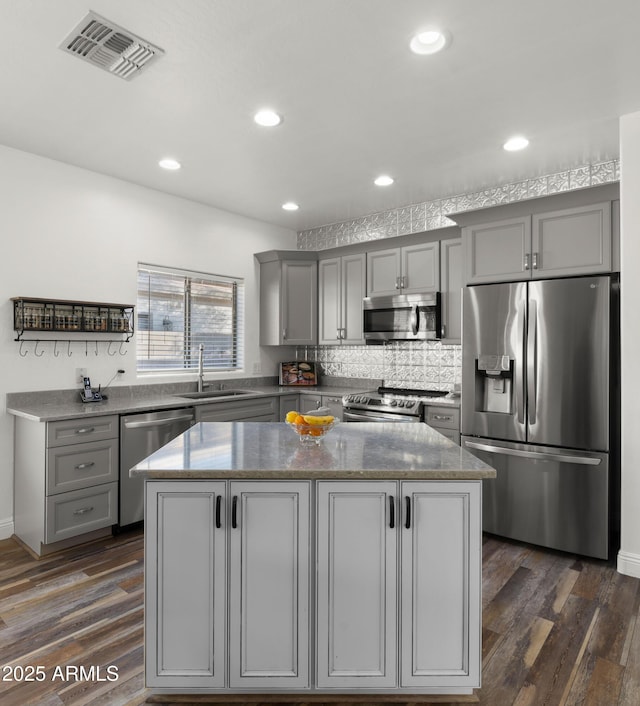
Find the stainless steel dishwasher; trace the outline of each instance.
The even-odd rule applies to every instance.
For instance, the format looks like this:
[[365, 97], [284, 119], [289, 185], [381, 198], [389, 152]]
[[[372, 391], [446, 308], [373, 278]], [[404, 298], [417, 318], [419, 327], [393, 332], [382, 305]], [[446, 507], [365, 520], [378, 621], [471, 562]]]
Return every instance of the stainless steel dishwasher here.
[[143, 520], [144, 516], [144, 482], [142, 478], [131, 478], [128, 471], [140, 461], [154, 452], [176, 437], [195, 423], [194, 408], [181, 408], [154, 412], [132, 414], [120, 417], [120, 472], [119, 495], [119, 526], [124, 527]]

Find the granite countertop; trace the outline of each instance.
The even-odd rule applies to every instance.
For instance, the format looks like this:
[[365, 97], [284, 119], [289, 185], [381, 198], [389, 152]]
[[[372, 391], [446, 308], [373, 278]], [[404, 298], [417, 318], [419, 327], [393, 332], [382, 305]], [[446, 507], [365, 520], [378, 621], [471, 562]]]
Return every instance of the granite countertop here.
[[255, 422], [206, 422], [197, 424], [131, 469], [131, 475], [154, 479], [365, 479], [468, 480], [495, 477], [495, 470], [424, 424], [406, 423], [339, 423], [315, 446], [302, 445], [293, 430], [283, 423]]
[[[241, 382], [237, 384], [230, 381], [225, 382], [227, 389], [243, 389], [251, 392], [251, 395], [193, 399], [178, 396], [183, 391], [193, 392], [192, 385], [188, 390], [184, 384], [162, 386], [142, 385], [129, 388], [116, 386], [108, 391], [108, 399], [100, 402], [82, 403], [79, 398], [79, 391], [75, 390], [52, 391], [40, 393], [12, 393], [7, 395], [7, 412], [36, 422], [48, 422], [115, 414], [125, 414], [181, 408], [256, 398], [263, 396], [276, 396], [300, 394], [318, 394], [341, 397], [351, 393], [361, 393], [366, 389], [375, 389], [375, 385], [367, 388], [351, 386], [323, 385], [312, 387], [280, 386], [276, 384], [253, 385], [247, 386]], [[426, 400], [426, 404], [459, 406], [460, 400], [441, 397]]]

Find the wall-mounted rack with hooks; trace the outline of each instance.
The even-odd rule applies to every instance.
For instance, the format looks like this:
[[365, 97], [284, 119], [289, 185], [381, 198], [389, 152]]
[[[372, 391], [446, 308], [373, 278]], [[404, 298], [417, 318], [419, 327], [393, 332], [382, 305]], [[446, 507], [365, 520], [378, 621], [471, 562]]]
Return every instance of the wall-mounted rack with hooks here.
[[[125, 342], [129, 342], [134, 332], [134, 305], [122, 304], [20, 297], [11, 298], [14, 305], [14, 329], [17, 333], [15, 341], [36, 341], [36, 339], [23, 339], [24, 334], [30, 332], [54, 332], [75, 334], [80, 333], [105, 334], [123, 334]], [[56, 342], [53, 338], [46, 342]], [[120, 343], [123, 341], [119, 340], [112, 342]]]
[[32, 339], [16, 338], [20, 343], [19, 355], [25, 358], [30, 352], [29, 346], [33, 344], [32, 354], [36, 357], [42, 357], [48, 347], [55, 358], [62, 356], [71, 357], [75, 351], [86, 356], [93, 355], [99, 355], [100, 345], [104, 347], [103, 352], [106, 352], [109, 356], [126, 355], [126, 345], [130, 338], [120, 340], [90, 339]]

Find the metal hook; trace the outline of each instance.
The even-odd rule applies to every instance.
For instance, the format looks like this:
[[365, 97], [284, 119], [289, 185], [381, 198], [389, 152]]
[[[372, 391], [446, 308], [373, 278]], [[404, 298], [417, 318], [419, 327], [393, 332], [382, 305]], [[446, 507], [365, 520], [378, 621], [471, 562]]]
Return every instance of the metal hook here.
[[36, 340], [34, 350], [34, 355], [37, 357], [42, 357], [44, 354], [44, 350], [40, 353], [37, 352], [40, 341], [38, 340]]
[[125, 356], [126, 354], [126, 348], [123, 353], [122, 347], [125, 342], [121, 342], [120, 344], [119, 351], [120, 355]]
[[21, 340], [20, 342], [20, 346], [19, 353], [21, 357], [26, 357], [28, 354], [28, 350], [25, 350], [24, 354], [23, 351], [22, 353], [23, 349], [24, 340]]
[[117, 353], [117, 351], [111, 352], [112, 341], [110, 341], [108, 347], [108, 355], [111, 356], [115, 356]]
[[54, 341], [54, 355], [55, 357], [59, 357], [60, 354], [58, 350], [57, 351], [57, 346], [58, 340]]
[[72, 352], [70, 348], [71, 341], [68, 341], [68, 348], [67, 355], [70, 357], [72, 354]]

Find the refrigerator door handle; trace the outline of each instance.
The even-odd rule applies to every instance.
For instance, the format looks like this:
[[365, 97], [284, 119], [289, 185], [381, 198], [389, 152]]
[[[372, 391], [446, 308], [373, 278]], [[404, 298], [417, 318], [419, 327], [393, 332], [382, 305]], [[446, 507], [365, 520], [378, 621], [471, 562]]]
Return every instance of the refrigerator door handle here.
[[528, 420], [530, 425], [536, 423], [536, 394], [537, 342], [537, 301], [531, 298], [529, 301], [528, 324], [527, 343], [527, 392]]
[[584, 465], [598, 465], [602, 462], [600, 458], [569, 455], [544, 452], [528, 451], [469, 441], [465, 441], [465, 447], [488, 452], [527, 458], [534, 460], [542, 460], [562, 462], [566, 463]]
[[[515, 393], [516, 401], [517, 419], [518, 423], [523, 424], [525, 423], [525, 406], [524, 402], [525, 398], [525, 391], [524, 366], [519, 366], [516, 360], [516, 370]], [[526, 352], [525, 348], [526, 334], [526, 317], [523, 313], [522, 318], [522, 349], [520, 352], [524, 358]]]

